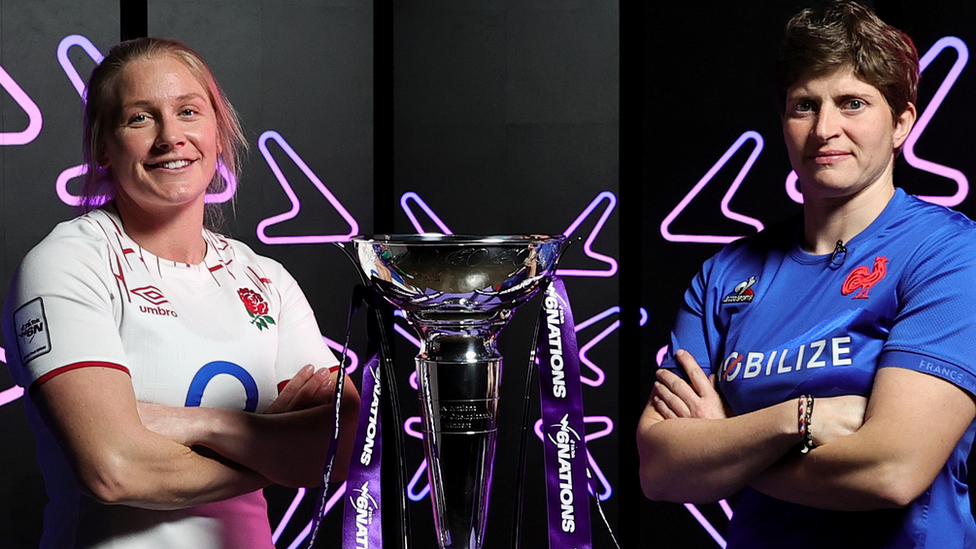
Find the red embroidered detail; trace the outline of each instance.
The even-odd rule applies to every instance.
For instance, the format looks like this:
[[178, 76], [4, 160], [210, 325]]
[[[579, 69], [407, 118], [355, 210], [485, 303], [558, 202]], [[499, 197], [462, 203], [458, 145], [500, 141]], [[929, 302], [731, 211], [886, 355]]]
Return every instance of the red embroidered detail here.
[[122, 291], [126, 294], [127, 300], [131, 302], [131, 298], [128, 294], [128, 290], [124, 272], [121, 263], [121, 261], [117, 255], [115, 255], [115, 264], [113, 267], [113, 274], [117, 281], [117, 283]]
[[848, 295], [858, 290], [852, 299], [865, 299], [869, 298], [868, 293], [872, 287], [885, 277], [886, 273], [886, 266], [888, 259], [882, 256], [876, 256], [873, 269], [869, 270], [867, 266], [860, 266], [852, 270], [844, 282], [841, 291], [843, 295]]
[[262, 296], [256, 292], [248, 288], [239, 288], [238, 294], [245, 306], [249, 314], [252, 318], [251, 323], [257, 326], [261, 330], [268, 327], [269, 324], [275, 324], [273, 318], [267, 314], [269, 311], [269, 307]]
[[246, 273], [257, 286], [262, 287], [266, 289], [271, 285], [271, 280], [265, 277], [261, 276], [257, 273], [249, 266], [246, 269]]

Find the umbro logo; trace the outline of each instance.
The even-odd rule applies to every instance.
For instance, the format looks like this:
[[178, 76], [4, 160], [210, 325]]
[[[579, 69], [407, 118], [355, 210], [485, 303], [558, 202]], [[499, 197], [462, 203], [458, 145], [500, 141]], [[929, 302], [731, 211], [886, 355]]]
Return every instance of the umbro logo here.
[[168, 301], [160, 290], [153, 286], [145, 286], [147, 287], [137, 288], [130, 292], [146, 300], [154, 306], [139, 305], [140, 312], [159, 316], [167, 316], [178, 317], [177, 312], [160, 306]]
[[168, 301], [160, 290], [153, 286], [147, 286], [145, 287], [137, 288], [130, 291], [134, 294], [157, 306], [168, 302]]

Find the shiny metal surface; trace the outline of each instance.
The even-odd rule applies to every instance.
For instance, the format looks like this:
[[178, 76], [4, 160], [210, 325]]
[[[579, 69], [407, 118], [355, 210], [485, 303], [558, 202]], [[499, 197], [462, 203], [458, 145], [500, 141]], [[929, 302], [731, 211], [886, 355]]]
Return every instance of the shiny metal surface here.
[[500, 236], [425, 235], [377, 235], [352, 238], [353, 256], [363, 274], [386, 299], [404, 311], [406, 319], [421, 335], [421, 349], [415, 360], [420, 389], [418, 393], [425, 437], [424, 441], [438, 543], [441, 549], [481, 549], [485, 530], [495, 450], [499, 388], [502, 374], [502, 358], [495, 346], [497, 336], [517, 306], [529, 300], [551, 278], [566, 240], [563, 236], [510, 235]]
[[385, 297], [398, 307], [426, 318], [450, 317], [456, 314], [456, 320], [479, 318], [496, 311], [514, 308], [533, 296], [539, 286], [554, 270], [565, 236], [502, 235], [489, 237], [456, 235], [427, 235], [378, 235], [353, 238], [362, 272], [380, 289]]
[[416, 359], [420, 389], [419, 396], [428, 469], [428, 477], [434, 509], [434, 519], [441, 549], [481, 548], [487, 515], [497, 429], [498, 393], [502, 359], [487, 362], [439, 362]]

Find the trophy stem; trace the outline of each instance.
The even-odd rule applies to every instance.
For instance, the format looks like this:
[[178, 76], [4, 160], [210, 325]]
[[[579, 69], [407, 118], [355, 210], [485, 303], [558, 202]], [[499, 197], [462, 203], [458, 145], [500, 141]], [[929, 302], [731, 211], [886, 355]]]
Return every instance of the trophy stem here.
[[491, 360], [467, 362], [433, 361], [420, 358], [416, 360], [419, 383], [419, 392], [424, 428], [424, 443], [435, 523], [440, 549], [481, 549], [483, 540], [487, 515], [496, 441], [498, 392], [502, 361], [500, 356]]

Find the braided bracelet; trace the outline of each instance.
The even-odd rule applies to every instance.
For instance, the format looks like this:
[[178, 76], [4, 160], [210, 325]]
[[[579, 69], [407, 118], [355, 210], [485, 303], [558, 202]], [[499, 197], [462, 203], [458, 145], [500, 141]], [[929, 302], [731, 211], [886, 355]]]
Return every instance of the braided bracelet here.
[[804, 444], [800, 448], [801, 453], [805, 454], [817, 446], [813, 442], [812, 434], [810, 429], [812, 418], [814, 402], [814, 397], [811, 395], [804, 395], [799, 397], [798, 408], [798, 430]]

